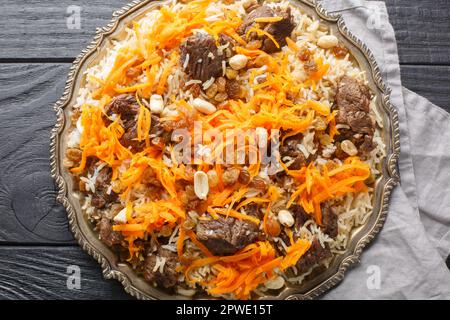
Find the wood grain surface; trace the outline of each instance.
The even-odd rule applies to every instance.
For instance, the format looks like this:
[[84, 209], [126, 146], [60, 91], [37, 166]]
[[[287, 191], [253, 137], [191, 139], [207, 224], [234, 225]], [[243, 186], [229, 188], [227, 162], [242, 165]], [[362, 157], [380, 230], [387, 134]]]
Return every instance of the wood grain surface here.
[[[123, 0], [87, 0], [77, 1], [69, 0], [33, 1], [19, 0], [13, 1], [1, 0], [0, 21], [0, 42], [2, 49], [0, 53], [0, 59], [13, 59], [42, 58], [58, 61], [75, 57], [84, 46], [88, 44], [95, 32], [96, 28], [104, 25], [110, 20], [112, 12], [128, 2]], [[402, 63], [413, 64], [450, 64], [450, 0], [385, 0], [391, 21], [395, 29]], [[79, 6], [81, 10], [81, 29], [68, 29], [67, 24], [71, 5]]]
[[[100, 265], [76, 246], [64, 247], [18, 246], [0, 246], [0, 299], [84, 299], [88, 300], [97, 299], [132, 299], [124, 291], [121, 284], [116, 281], [107, 281], [103, 279]], [[71, 279], [76, 275], [80, 275], [79, 283]]]
[[[53, 105], [62, 93], [70, 62], [92, 38], [96, 28], [104, 25], [110, 20], [112, 12], [127, 2], [122, 0], [94, 0], [30, 1], [20, 0], [14, 1], [0, 0], [0, 136], [2, 140], [0, 144], [0, 299], [129, 299], [118, 282], [103, 279], [99, 265], [78, 247], [69, 230], [65, 210], [55, 202], [56, 191], [49, 172], [49, 142], [50, 132], [55, 120]], [[450, 112], [450, 0], [387, 0], [386, 3], [398, 42], [403, 85], [424, 96]], [[81, 274], [81, 289], [68, 289], [66, 283], [68, 275], [67, 268], [72, 265], [79, 266]], [[67, 27], [68, 8], [72, 5], [79, 6], [81, 15], [81, 29], [71, 29]]]

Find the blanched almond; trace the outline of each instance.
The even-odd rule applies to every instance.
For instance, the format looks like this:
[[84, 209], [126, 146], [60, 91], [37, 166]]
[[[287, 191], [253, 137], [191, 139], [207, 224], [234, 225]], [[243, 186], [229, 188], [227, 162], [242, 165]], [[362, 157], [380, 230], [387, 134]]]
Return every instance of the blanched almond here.
[[211, 103], [200, 98], [195, 98], [192, 103], [192, 104], [196, 110], [205, 114], [211, 114], [215, 112], [216, 111], [216, 107]]
[[163, 111], [164, 107], [164, 104], [162, 96], [157, 94], [153, 94], [150, 98], [150, 108], [151, 112], [158, 114], [159, 114]]
[[291, 212], [287, 210], [280, 210], [278, 213], [278, 219], [281, 224], [288, 227], [291, 227], [295, 222], [294, 218]]
[[247, 65], [248, 59], [245, 55], [241, 54], [237, 54], [230, 58], [229, 63], [232, 69], [233, 68], [235, 70], [240, 70], [242, 69]]
[[336, 36], [332, 35], [326, 35], [322, 36], [318, 39], [317, 44], [320, 47], [324, 49], [328, 49], [334, 47], [338, 45], [338, 40]]
[[207, 198], [209, 191], [209, 187], [208, 176], [205, 172], [201, 171], [197, 171], [194, 175], [194, 190], [195, 194], [199, 199], [204, 200]]

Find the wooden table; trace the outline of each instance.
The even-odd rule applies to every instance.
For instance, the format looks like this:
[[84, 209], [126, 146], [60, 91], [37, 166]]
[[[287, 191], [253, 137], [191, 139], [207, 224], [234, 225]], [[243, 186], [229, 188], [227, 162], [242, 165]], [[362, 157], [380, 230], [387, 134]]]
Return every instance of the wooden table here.
[[[55, 189], [49, 171], [49, 143], [50, 131], [56, 120], [52, 105], [61, 96], [69, 67], [74, 58], [93, 36], [96, 27], [105, 25], [110, 18], [112, 11], [126, 3], [122, 0], [73, 0], [51, 1], [0, 0], [0, 136], [2, 140], [0, 147], [0, 299], [51, 299], [55, 298], [72, 299], [129, 299], [118, 282], [103, 279], [100, 268], [95, 261], [78, 247], [69, 231], [65, 210], [55, 202]], [[386, 0], [391, 22], [395, 28], [398, 42], [403, 85], [425, 97], [450, 112], [450, 0]], [[68, 7], [75, 4], [81, 7], [81, 29], [71, 29], [67, 28]], [[78, 266], [81, 273], [81, 289], [68, 289], [66, 283], [70, 265]]]

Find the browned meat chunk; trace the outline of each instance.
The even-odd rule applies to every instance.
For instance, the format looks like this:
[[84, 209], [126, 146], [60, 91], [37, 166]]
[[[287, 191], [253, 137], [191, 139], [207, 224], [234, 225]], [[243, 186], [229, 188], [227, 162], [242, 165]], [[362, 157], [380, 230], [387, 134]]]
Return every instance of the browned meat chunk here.
[[371, 95], [367, 86], [360, 83], [355, 79], [347, 76], [343, 76], [339, 83], [336, 94], [336, 106], [338, 109], [338, 113], [336, 117], [336, 122], [339, 124], [349, 125], [350, 129], [340, 129], [340, 134], [337, 138], [341, 141], [347, 139], [351, 140], [359, 150], [360, 156], [364, 158], [375, 146], [373, 142], [374, 125], [369, 115], [369, 108]]
[[312, 217], [307, 213], [306, 212], [301, 205], [299, 205], [295, 204], [290, 207], [290, 209], [294, 216], [295, 222], [295, 224], [294, 225], [296, 230], [299, 230], [305, 223], [307, 221]]
[[337, 117], [337, 123], [345, 124], [350, 126], [351, 130], [355, 133], [367, 134], [372, 135], [374, 130], [372, 122], [369, 116], [370, 93], [368, 87], [360, 83], [352, 77], [344, 76], [339, 82], [336, 95], [336, 103], [339, 109]]
[[120, 143], [125, 147], [130, 147], [136, 151], [140, 151], [144, 145], [144, 141], [137, 141], [137, 117], [139, 113], [140, 108], [134, 96], [130, 94], [121, 94], [113, 99], [110, 104], [106, 106], [104, 115], [103, 116], [103, 120], [107, 126], [111, 123], [111, 119], [116, 116], [120, 116], [125, 133], [123, 135], [120, 140]]
[[255, 6], [253, 10], [245, 17], [243, 22], [238, 31], [241, 35], [246, 36], [249, 30], [256, 25], [255, 19], [259, 18], [268, 17], [281, 16], [282, 20], [270, 23], [258, 23], [260, 29], [261, 29], [272, 35], [281, 48], [278, 48], [272, 40], [265, 36], [259, 36], [255, 33], [251, 33], [251, 37], [250, 40], [259, 40], [263, 41], [261, 49], [268, 53], [280, 51], [282, 47], [286, 45], [286, 37], [289, 37], [296, 26], [292, 18], [290, 7], [286, 10], [276, 9], [274, 10], [267, 6], [263, 5], [264, 6]]
[[[176, 254], [168, 250], [159, 247], [157, 252], [150, 255], [146, 258], [144, 266], [144, 276], [145, 280], [151, 283], [156, 283], [158, 286], [166, 288], [172, 288], [177, 284], [178, 280], [178, 274], [176, 268], [179, 262], [178, 258]], [[162, 272], [160, 272], [161, 268], [158, 267], [154, 272], [155, 267], [157, 263], [159, 259], [159, 263], [164, 263], [162, 268]]]
[[335, 212], [334, 208], [331, 207], [329, 203], [324, 203], [321, 205], [322, 217], [322, 228], [324, 233], [328, 234], [331, 238], [335, 238], [337, 236], [338, 232], [338, 217], [336, 213]]
[[114, 115], [120, 115], [122, 121], [125, 122], [134, 121], [139, 112], [139, 106], [134, 96], [130, 94], [121, 94], [113, 99], [105, 109], [105, 113], [103, 116], [103, 120], [107, 126], [112, 122], [110, 118]]
[[316, 238], [312, 243], [310, 248], [298, 261], [296, 266], [299, 273], [307, 272], [310, 268], [324, 260], [331, 257], [331, 253], [330, 249], [326, 246], [322, 247], [319, 241]]
[[100, 209], [105, 207], [109, 203], [113, 202], [117, 198], [117, 194], [112, 191], [108, 192], [111, 180], [112, 174], [112, 170], [109, 166], [105, 166], [99, 170], [94, 158], [89, 158], [88, 172], [91, 176], [95, 176], [97, 177], [94, 184], [95, 188], [95, 192], [92, 190], [89, 191], [93, 193], [91, 204], [95, 207]]
[[114, 231], [112, 229], [112, 224], [109, 218], [104, 217], [98, 222], [97, 227], [99, 232], [100, 240], [108, 246], [111, 247], [114, 245], [118, 245], [122, 242], [123, 238], [122, 234], [120, 232]]
[[258, 226], [254, 223], [235, 219], [231, 217], [219, 217], [219, 219], [205, 220], [199, 220], [196, 231], [198, 240], [202, 242], [213, 254], [218, 256], [231, 255], [243, 248], [247, 245], [254, 242], [258, 238], [259, 234]]
[[193, 79], [204, 81], [208, 80], [212, 77], [219, 77], [222, 73], [222, 62], [225, 57], [223, 54], [219, 55], [215, 40], [211, 35], [203, 33], [198, 33], [186, 39], [186, 40], [181, 46], [181, 51], [180, 62], [183, 66], [187, 58], [189, 59], [185, 70], [188, 75]]
[[283, 144], [279, 148], [281, 159], [285, 157], [289, 157], [295, 159], [288, 167], [293, 170], [297, 170], [302, 167], [307, 165], [310, 157], [306, 158], [304, 154], [300, 151], [297, 145], [301, 143], [303, 136], [301, 133], [291, 137], [286, 138]]
[[[125, 131], [119, 142], [125, 147], [130, 147], [133, 151], [138, 152], [142, 150], [146, 142], [137, 140], [137, 120], [140, 108], [134, 96], [130, 94], [123, 94], [114, 98], [108, 106], [106, 106], [103, 118], [104, 123], [108, 125], [112, 122], [111, 119], [119, 115]], [[159, 137], [163, 137], [163, 144], [170, 140], [170, 136], [165, 129], [158, 116], [151, 114], [151, 125], [150, 134], [151, 138]]]

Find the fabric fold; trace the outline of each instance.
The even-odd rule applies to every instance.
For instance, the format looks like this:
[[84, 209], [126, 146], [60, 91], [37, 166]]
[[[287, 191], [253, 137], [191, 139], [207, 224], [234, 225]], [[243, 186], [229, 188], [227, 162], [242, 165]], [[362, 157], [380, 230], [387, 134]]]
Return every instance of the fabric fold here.
[[379, 1], [348, 0], [340, 1], [321, 1], [323, 6], [331, 12], [337, 12], [342, 15], [348, 28], [370, 48], [376, 59], [386, 83], [392, 89], [391, 101], [398, 111], [401, 146], [399, 165], [401, 184], [393, 190], [387, 219], [383, 228], [370, 246], [363, 251], [360, 264], [348, 271], [342, 283], [322, 298], [326, 299], [450, 299], [450, 273], [444, 262], [450, 251], [450, 195], [449, 191], [450, 165], [448, 150], [450, 150], [450, 117], [448, 113], [407, 89], [402, 87], [397, 47], [394, 30], [390, 24], [385, 4]]

